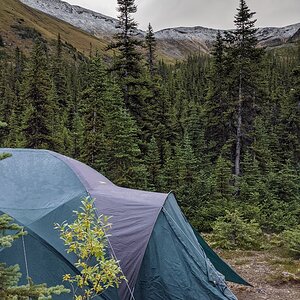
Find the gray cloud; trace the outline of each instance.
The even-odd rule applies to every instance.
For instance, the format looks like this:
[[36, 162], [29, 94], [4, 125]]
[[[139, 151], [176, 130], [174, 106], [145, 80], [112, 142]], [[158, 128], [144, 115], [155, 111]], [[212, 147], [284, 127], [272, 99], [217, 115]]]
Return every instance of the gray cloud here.
[[[151, 22], [155, 30], [169, 27], [186, 26], [195, 26], [197, 25], [221, 29], [228, 29], [233, 27], [233, 17], [236, 12], [236, 8], [239, 2], [238, 0], [135, 0], [138, 7], [138, 12], [135, 17], [138, 23], [140, 28], [145, 29], [148, 23]], [[300, 22], [300, 0], [247, 0], [248, 5], [252, 11], [256, 11], [257, 26], [261, 27], [270, 26], [284, 26]], [[90, 0], [66, 0], [67, 2], [85, 7], [113, 17], [117, 16], [116, 8], [117, 6], [117, 0], [104, 0], [100, 1]]]

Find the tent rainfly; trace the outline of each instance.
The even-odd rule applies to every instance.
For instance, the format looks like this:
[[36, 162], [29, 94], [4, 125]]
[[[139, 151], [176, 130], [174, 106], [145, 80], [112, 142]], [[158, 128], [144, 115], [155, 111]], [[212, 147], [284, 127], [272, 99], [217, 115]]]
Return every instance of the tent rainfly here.
[[[30, 276], [36, 284], [46, 282], [48, 286], [61, 284], [63, 274], [79, 274], [79, 270], [74, 265], [76, 258], [73, 254], [68, 254], [58, 232], [53, 227], [53, 223], [71, 222], [75, 218], [73, 211], [79, 209], [83, 197], [90, 196], [95, 199], [95, 205], [99, 213], [112, 217], [111, 221], [113, 225], [109, 239], [110, 252], [118, 259], [128, 282], [123, 282], [119, 289], [112, 288], [97, 297], [97, 299], [114, 300], [197, 300], [201, 299], [220, 300], [237, 300], [226, 284], [224, 278], [243, 284], [248, 284], [216, 255], [193, 229], [183, 215], [176, 201], [174, 194], [163, 194], [122, 188], [115, 185], [102, 175], [86, 165], [70, 158], [47, 150], [13, 149], [0, 149], [0, 152], [10, 152], [12, 156], [0, 162], [0, 211], [9, 215], [25, 228], [28, 233], [24, 238], [16, 241], [11, 248], [0, 250], [0, 261], [9, 265], [19, 264], [23, 275], [21, 283], [26, 283], [26, 274]], [[72, 300], [72, 295], [65, 294], [60, 296], [54, 296], [53, 299]]]

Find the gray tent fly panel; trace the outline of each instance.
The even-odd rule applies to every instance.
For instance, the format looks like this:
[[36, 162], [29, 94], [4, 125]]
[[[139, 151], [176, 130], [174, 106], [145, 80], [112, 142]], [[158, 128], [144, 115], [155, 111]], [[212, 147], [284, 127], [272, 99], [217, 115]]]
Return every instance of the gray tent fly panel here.
[[[110, 289], [97, 298], [111, 300], [166, 300], [227, 299], [232, 300], [236, 298], [227, 287], [223, 276], [216, 269], [207, 257], [209, 247], [205, 250], [200, 244], [197, 236], [183, 215], [173, 194], [165, 194], [140, 191], [118, 187], [102, 175], [86, 165], [65, 156], [46, 150], [12, 149], [0, 149], [0, 152], [10, 152], [13, 156], [0, 162], [0, 212], [11, 216], [28, 231], [28, 235], [14, 243], [12, 248], [0, 250], [0, 260], [10, 264], [19, 264], [23, 275], [22, 283], [26, 283], [26, 273], [37, 283], [45, 282], [49, 285], [61, 284], [63, 273], [79, 274], [74, 264], [76, 257], [72, 254], [67, 254], [63, 243], [52, 224], [65, 221], [72, 222], [74, 215], [73, 211], [79, 209], [83, 197], [89, 195], [95, 199], [95, 205], [99, 213], [110, 216], [113, 225], [109, 240], [110, 252], [120, 261], [120, 265], [128, 281], [123, 283], [118, 290]], [[224, 264], [226, 270], [233, 273], [232, 278], [241, 278], [221, 260], [217, 264]], [[63, 294], [52, 299], [72, 299], [72, 295]]]

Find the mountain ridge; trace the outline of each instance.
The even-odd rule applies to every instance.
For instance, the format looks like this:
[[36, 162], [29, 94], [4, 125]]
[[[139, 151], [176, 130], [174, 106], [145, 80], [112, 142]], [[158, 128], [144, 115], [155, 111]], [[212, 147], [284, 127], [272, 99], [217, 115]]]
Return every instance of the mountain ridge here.
[[53, 17], [24, 4], [17, 0], [0, 0], [0, 34], [6, 48], [9, 50], [10, 46], [19, 47], [26, 52], [31, 47], [33, 40], [36, 36], [41, 36], [48, 41], [56, 41], [58, 33], [60, 33], [62, 40], [70, 46], [67, 47], [74, 47], [80, 52], [88, 54], [91, 44], [100, 49], [104, 49], [106, 46], [106, 42], [89, 34], [82, 30], [68, 23]]
[[[72, 5], [66, 2], [59, 0], [20, 0], [20, 2], [30, 7], [64, 22], [66, 22], [79, 29], [93, 36], [101, 41], [103, 50], [113, 39], [114, 35], [117, 31], [118, 20], [100, 13], [76, 5]], [[218, 32], [224, 33], [227, 30], [220, 30], [201, 26], [187, 27], [180, 26], [173, 28], [165, 28], [154, 33], [157, 40], [157, 48], [158, 56], [163, 59], [172, 61], [176, 60], [180, 60], [191, 54], [199, 52], [209, 53], [212, 48]], [[270, 27], [258, 28], [257, 36], [259, 41], [258, 45], [262, 47], [274, 47], [284, 45], [290, 42], [294, 42], [300, 40], [299, 32], [300, 28], [300, 23], [297, 23], [283, 27]], [[141, 30], [137, 30], [137, 38], [144, 38], [145, 32]]]

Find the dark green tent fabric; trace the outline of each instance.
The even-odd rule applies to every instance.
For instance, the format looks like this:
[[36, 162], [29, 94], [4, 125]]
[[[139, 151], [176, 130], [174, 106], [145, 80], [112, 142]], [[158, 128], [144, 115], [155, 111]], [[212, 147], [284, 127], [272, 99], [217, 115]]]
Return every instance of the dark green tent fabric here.
[[240, 276], [227, 264], [215, 253], [200, 235], [197, 231], [193, 228], [194, 233], [199, 243], [214, 266], [220, 273], [224, 275], [226, 280], [232, 282], [248, 286], [252, 286]]
[[[69, 273], [73, 276], [80, 273], [74, 265], [76, 258], [73, 254], [68, 254], [65, 249], [63, 242], [59, 237], [59, 233], [53, 235], [53, 226], [55, 222], [61, 223], [65, 220], [72, 222], [74, 215], [73, 211], [78, 209], [81, 204], [82, 197], [79, 197], [66, 203], [42, 218], [26, 226], [20, 223], [28, 233], [24, 238], [24, 245], [22, 239], [15, 241], [12, 247], [8, 249], [3, 249], [0, 253], [0, 261], [4, 261], [9, 265], [19, 264], [22, 275], [21, 284], [27, 284], [26, 275], [26, 262], [28, 269], [28, 274], [36, 284], [46, 282], [48, 286], [58, 285], [62, 284], [62, 276]], [[101, 296], [93, 298], [97, 300], [120, 300], [116, 289], [110, 289]], [[53, 300], [69, 300], [73, 299], [71, 293], [58, 296], [53, 296]], [[20, 255], [15, 255], [17, 253]]]
[[141, 300], [145, 299], [150, 300], [197, 300], [201, 299], [206, 300], [236, 300], [236, 298], [227, 287], [224, 281], [224, 277], [218, 272], [214, 268], [199, 245], [191, 227], [183, 216], [181, 211], [176, 202], [174, 195], [170, 193], [154, 227], [143, 261], [135, 289], [135, 299]]
[[[63, 243], [59, 238], [59, 234], [53, 235], [53, 228], [54, 222], [61, 222], [67, 219], [70, 223], [74, 217], [73, 211], [78, 209], [81, 204], [82, 197], [63, 204], [61, 207], [37, 221], [27, 226], [21, 223], [25, 228], [28, 233], [24, 238], [24, 245], [22, 239], [15, 241], [12, 247], [8, 249], [3, 249], [0, 253], [0, 261], [4, 261], [9, 265], [19, 264], [22, 275], [21, 284], [27, 284], [26, 275], [26, 262], [28, 269], [28, 274], [36, 284], [46, 282], [48, 286], [58, 285], [62, 284], [62, 276], [69, 273], [73, 276], [80, 273], [74, 265], [76, 258], [73, 254], [68, 254]], [[120, 300], [116, 289], [110, 289], [101, 296], [94, 298], [97, 300]], [[71, 294], [65, 294], [58, 296], [53, 296], [53, 300], [70, 300], [74, 298]], [[17, 253], [20, 255], [15, 255]]]

